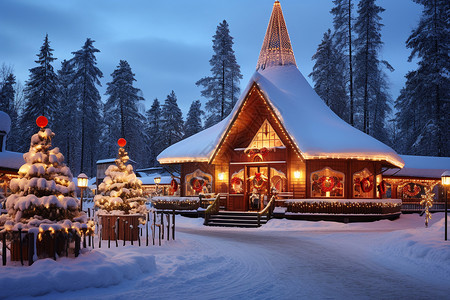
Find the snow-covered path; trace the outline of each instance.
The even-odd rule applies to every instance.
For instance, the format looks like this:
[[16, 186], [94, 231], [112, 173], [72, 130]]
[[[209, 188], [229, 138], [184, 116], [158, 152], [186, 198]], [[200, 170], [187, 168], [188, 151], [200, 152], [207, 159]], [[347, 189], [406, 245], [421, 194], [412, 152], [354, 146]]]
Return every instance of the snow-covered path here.
[[[342, 224], [330, 222], [301, 222], [282, 220], [273, 220], [264, 227], [257, 229], [236, 229], [203, 227], [198, 220], [179, 219], [176, 241], [165, 242], [164, 247], [125, 247], [130, 251], [155, 255], [156, 270], [140, 274], [113, 286], [47, 294], [41, 298], [90, 299], [133, 299], [137, 298], [158, 299], [295, 299], [303, 298], [318, 299], [450, 299], [450, 257], [448, 244], [433, 240], [437, 235], [442, 236], [442, 219], [438, 219], [434, 227], [426, 229], [416, 221], [421, 221], [418, 216], [402, 216], [401, 220], [361, 224]], [[101, 249], [105, 252], [115, 252], [121, 248]], [[421, 227], [408, 229], [416, 223]]]

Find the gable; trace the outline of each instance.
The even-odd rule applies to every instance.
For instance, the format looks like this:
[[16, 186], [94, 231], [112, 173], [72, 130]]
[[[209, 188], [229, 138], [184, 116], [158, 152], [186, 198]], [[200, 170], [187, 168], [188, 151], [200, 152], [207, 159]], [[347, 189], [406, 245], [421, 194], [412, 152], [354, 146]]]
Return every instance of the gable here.
[[254, 136], [251, 142], [247, 147], [245, 152], [251, 149], [260, 149], [264, 148], [271, 149], [279, 147], [284, 147], [283, 143], [267, 119], [263, 123], [260, 128]]
[[301, 160], [303, 158], [299, 151], [295, 146], [291, 138], [274, 112], [271, 106], [259, 89], [259, 87], [254, 83], [243, 100], [239, 105], [235, 114], [223, 137], [211, 158], [210, 163], [223, 163], [229, 161], [232, 151], [237, 148], [247, 148], [252, 142], [260, 129], [265, 130], [264, 125], [266, 119], [273, 131], [284, 146], [291, 147]]

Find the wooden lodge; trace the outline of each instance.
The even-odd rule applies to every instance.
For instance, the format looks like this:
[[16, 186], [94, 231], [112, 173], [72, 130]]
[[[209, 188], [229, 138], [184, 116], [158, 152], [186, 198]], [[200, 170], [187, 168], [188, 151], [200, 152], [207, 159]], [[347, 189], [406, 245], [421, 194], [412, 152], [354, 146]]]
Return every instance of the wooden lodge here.
[[[278, 197], [278, 206], [287, 206], [287, 212], [302, 213], [383, 214], [400, 213], [399, 201], [388, 199], [383, 173], [390, 169], [401, 169], [404, 165], [402, 158], [391, 148], [348, 124], [333, 113], [318, 96], [297, 68], [291, 44], [279, 2], [275, 2], [255, 72], [250, 81], [230, 115], [219, 123], [165, 149], [158, 157], [160, 164], [177, 164], [181, 166], [180, 178], [181, 196], [192, 196], [211, 193], [223, 193], [222, 209], [232, 211], [262, 210], [273, 194]], [[361, 210], [362, 205], [369, 209]]]

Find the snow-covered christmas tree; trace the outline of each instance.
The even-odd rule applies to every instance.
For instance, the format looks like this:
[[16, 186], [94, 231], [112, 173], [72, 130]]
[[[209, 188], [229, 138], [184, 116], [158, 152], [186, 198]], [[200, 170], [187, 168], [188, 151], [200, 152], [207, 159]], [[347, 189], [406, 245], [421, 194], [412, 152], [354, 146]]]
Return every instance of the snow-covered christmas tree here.
[[79, 202], [76, 197], [75, 188], [71, 171], [64, 163], [64, 157], [57, 147], [52, 149], [51, 141], [55, 134], [48, 128], [44, 128], [47, 124], [47, 119], [42, 116], [37, 119], [36, 123], [41, 127], [40, 131], [32, 136], [30, 148], [28, 152], [24, 154], [25, 163], [19, 170], [19, 178], [11, 180], [10, 187], [12, 194], [6, 199], [6, 208], [8, 212], [8, 216], [15, 222], [30, 223], [34, 223], [38, 226], [35, 220], [61, 221], [67, 219], [74, 221], [81, 221], [85, 218], [85, 214], [79, 212]]
[[101, 194], [95, 196], [94, 199], [96, 207], [100, 208], [102, 214], [146, 214], [145, 200], [147, 200], [143, 197], [142, 182], [138, 179], [133, 171], [132, 165], [126, 164], [129, 159], [128, 154], [123, 147], [126, 145], [126, 140], [122, 138], [118, 140], [119, 150], [118, 157], [115, 161], [116, 164], [109, 166], [105, 173], [106, 176], [103, 181], [99, 186], [98, 189]]

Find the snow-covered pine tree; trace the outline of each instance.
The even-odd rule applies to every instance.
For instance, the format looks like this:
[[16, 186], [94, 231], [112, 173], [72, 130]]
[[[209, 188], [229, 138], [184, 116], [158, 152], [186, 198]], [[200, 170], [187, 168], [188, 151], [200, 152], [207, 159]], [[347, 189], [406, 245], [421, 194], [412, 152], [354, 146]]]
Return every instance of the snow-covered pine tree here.
[[202, 130], [201, 116], [205, 113], [201, 110], [201, 102], [198, 100], [196, 100], [192, 102], [186, 118], [186, 121], [184, 125], [184, 138], [186, 138], [195, 134]]
[[205, 77], [196, 82], [196, 86], [202, 86], [201, 95], [207, 99], [205, 108], [208, 113], [206, 117], [205, 127], [209, 127], [217, 123], [226, 117], [230, 113], [240, 94], [240, 79], [242, 79], [242, 75], [240, 71], [240, 67], [237, 63], [233, 47], [233, 39], [230, 35], [229, 26], [225, 19], [217, 28], [216, 33], [213, 37], [213, 48], [214, 54], [210, 60], [211, 70], [211, 76]]
[[98, 188], [100, 194], [94, 197], [95, 206], [102, 210], [100, 214], [145, 214], [146, 212], [145, 202], [146, 200], [143, 196], [142, 183], [135, 175], [132, 165], [127, 163], [129, 159], [128, 154], [125, 150], [119, 140], [120, 147], [118, 153], [118, 157], [115, 161], [115, 165], [110, 165], [105, 172], [106, 176]]
[[53, 221], [60, 221], [65, 219], [74, 220], [74, 218], [85, 218], [84, 214], [79, 212], [79, 201], [76, 199], [75, 188], [71, 171], [64, 163], [64, 157], [57, 147], [52, 149], [51, 141], [55, 134], [49, 128], [45, 128], [46, 122], [38, 132], [31, 137], [31, 144], [28, 152], [24, 154], [25, 163], [19, 170], [19, 177], [11, 180], [10, 187], [12, 194], [6, 199], [6, 207], [8, 214], [15, 222], [30, 223], [31, 227], [35, 219], [41, 220], [46, 219]]
[[314, 88], [317, 93], [336, 114], [343, 119], [346, 120], [347, 107], [346, 98], [346, 80], [342, 71], [345, 67], [345, 63], [341, 59], [332, 38], [330, 28], [324, 35], [322, 41], [319, 45], [317, 51], [312, 58], [315, 62], [312, 73], [308, 75], [311, 76], [314, 82]]
[[183, 120], [182, 113], [177, 103], [177, 98], [173, 90], [167, 97], [163, 106], [162, 109], [161, 143], [161, 149], [164, 149], [177, 142], [181, 140], [183, 136]]
[[342, 71], [347, 81], [347, 83], [349, 115], [348, 122], [353, 126], [355, 126], [355, 111], [353, 79], [353, 63], [354, 65], [353, 56], [353, 33], [354, 19], [352, 15], [353, 5], [352, 0], [333, 0], [334, 6], [331, 11], [331, 14], [334, 15], [333, 20], [334, 31], [333, 36], [335, 40], [336, 48], [339, 51], [335, 54], [341, 56], [340, 60], [345, 62]]
[[162, 133], [162, 115], [161, 108], [159, 100], [155, 98], [150, 109], [146, 113], [146, 122], [147, 120], [146, 129], [146, 133], [149, 141], [148, 146], [148, 150], [149, 154], [148, 163], [149, 166], [156, 166], [157, 162], [156, 158], [163, 148], [161, 147]]
[[450, 125], [450, 80], [448, 75], [450, 71], [449, 47], [450, 35], [449, 23], [450, 5], [449, 1], [443, 0], [428, 1], [424, 0], [413, 0], [423, 6], [422, 15], [418, 26], [413, 30], [405, 45], [412, 50], [409, 60], [418, 59], [418, 68], [406, 75], [406, 84], [396, 102], [398, 124], [402, 141], [396, 144], [406, 146], [397, 150], [406, 154], [442, 156], [450, 156], [450, 138], [448, 129]]
[[59, 133], [55, 138], [53, 142], [54, 145], [58, 146], [61, 151], [66, 154], [66, 161], [68, 166], [78, 174], [80, 171], [79, 167], [80, 163], [79, 156], [79, 131], [77, 129], [79, 122], [79, 110], [76, 99], [76, 93], [73, 82], [74, 78], [74, 71], [73, 66], [68, 60], [63, 60], [61, 64], [61, 68], [58, 72], [58, 117], [55, 121], [55, 131]]
[[100, 134], [100, 126], [99, 122], [100, 118], [101, 98], [96, 85], [101, 86], [99, 79], [104, 76], [97, 66], [95, 53], [101, 52], [93, 46], [94, 41], [88, 38], [83, 46], [80, 50], [73, 52], [74, 56], [70, 61], [73, 65], [75, 70], [74, 78], [73, 82], [81, 120], [76, 128], [80, 130], [81, 151], [80, 156], [81, 161], [79, 170], [86, 173], [91, 176], [94, 174], [94, 167], [98, 152], [98, 142]]
[[133, 86], [133, 82], [136, 80], [128, 62], [124, 60], [120, 60], [119, 64], [112, 74], [112, 81], [107, 84], [107, 89], [105, 94], [109, 96], [105, 105], [105, 118], [110, 118], [115, 120], [118, 124], [118, 131], [113, 133], [110, 139], [117, 139], [121, 136], [127, 140], [127, 149], [133, 156], [138, 163], [144, 163], [145, 155], [143, 144], [145, 135], [144, 128], [144, 117], [140, 111], [141, 102], [145, 99], [141, 95], [141, 90]]
[[[25, 147], [29, 138], [28, 134], [34, 130], [34, 120], [41, 115], [45, 115], [52, 124], [55, 119], [55, 115], [57, 107], [57, 76], [53, 69], [52, 62], [57, 59], [53, 57], [53, 50], [50, 46], [48, 35], [46, 35], [38, 56], [38, 60], [35, 61], [39, 66], [30, 69], [30, 75], [29, 79], [26, 83], [25, 92], [25, 100], [26, 98], [25, 108], [21, 116], [20, 127], [22, 131], [21, 136], [23, 140], [21, 144]], [[27, 149], [20, 149], [24, 151]]]
[[[380, 140], [387, 140], [387, 133], [384, 127], [386, 116], [390, 109], [388, 102], [390, 97], [387, 91], [387, 84], [385, 79], [385, 75], [382, 69], [383, 66], [392, 71], [394, 69], [385, 61], [379, 60], [378, 53], [382, 46], [381, 35], [381, 19], [380, 15], [385, 9], [377, 5], [375, 0], [363, 0], [358, 3], [358, 15], [355, 24], [355, 32], [358, 36], [355, 40], [355, 89], [359, 103], [360, 111], [363, 117], [360, 127], [364, 132], [369, 134]], [[377, 126], [375, 131], [375, 122]]]

